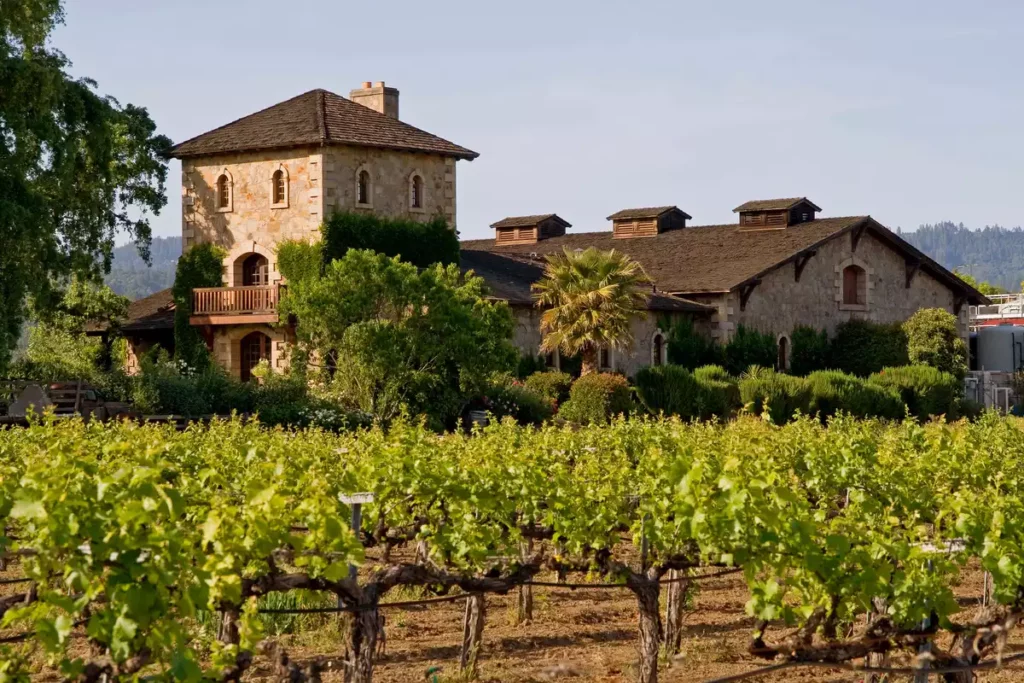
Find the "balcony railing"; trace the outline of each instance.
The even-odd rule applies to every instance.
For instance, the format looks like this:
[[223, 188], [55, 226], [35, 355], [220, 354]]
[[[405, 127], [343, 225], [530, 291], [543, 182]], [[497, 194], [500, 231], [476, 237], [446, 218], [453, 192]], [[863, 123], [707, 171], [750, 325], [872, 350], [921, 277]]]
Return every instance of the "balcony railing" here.
[[264, 314], [273, 314], [277, 312], [280, 299], [281, 285], [268, 285], [231, 287], [199, 288], [193, 289], [193, 316]]

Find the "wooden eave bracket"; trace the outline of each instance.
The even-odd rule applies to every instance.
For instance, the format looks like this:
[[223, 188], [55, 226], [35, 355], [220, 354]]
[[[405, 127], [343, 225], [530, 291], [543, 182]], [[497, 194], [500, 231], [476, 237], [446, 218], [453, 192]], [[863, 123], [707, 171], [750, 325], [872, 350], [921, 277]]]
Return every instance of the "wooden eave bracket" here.
[[740, 310], [744, 311], [750, 296], [756, 287], [761, 283], [761, 279], [755, 279], [743, 284], [739, 286], [740, 300]]
[[905, 266], [906, 269], [905, 274], [905, 288], [909, 289], [914, 278], [920, 268], [921, 263], [920, 260], [907, 260]]
[[811, 257], [815, 256], [817, 252], [816, 248], [798, 254], [794, 262], [795, 266], [795, 282], [799, 282], [804, 268]]

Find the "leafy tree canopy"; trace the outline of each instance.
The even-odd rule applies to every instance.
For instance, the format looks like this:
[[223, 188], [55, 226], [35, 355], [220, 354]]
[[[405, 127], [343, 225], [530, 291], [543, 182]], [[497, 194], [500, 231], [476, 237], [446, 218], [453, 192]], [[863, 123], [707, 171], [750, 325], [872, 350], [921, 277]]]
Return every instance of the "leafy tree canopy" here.
[[434, 265], [421, 270], [396, 258], [366, 250], [352, 250], [325, 266], [323, 276], [306, 278], [290, 285], [288, 295], [282, 303], [282, 312], [295, 316], [297, 339], [309, 357], [325, 361], [337, 358], [332, 387], [342, 401], [386, 421], [405, 410], [412, 414], [426, 414], [435, 427], [452, 426], [468, 400], [482, 389], [493, 372], [511, 370], [517, 355], [510, 341], [514, 322], [506, 303], [486, 300], [483, 280], [476, 277], [464, 278], [456, 265]]
[[907, 338], [907, 352], [911, 363], [930, 366], [959, 378], [963, 378], [968, 370], [967, 347], [958, 330], [956, 317], [944, 309], [936, 308], [920, 309], [902, 325]]
[[9, 362], [27, 312], [26, 303], [30, 296], [39, 311], [58, 306], [61, 299], [60, 287], [71, 274], [96, 281], [108, 269], [116, 235], [121, 231], [137, 241], [144, 256], [150, 240], [149, 213], [157, 213], [165, 204], [166, 166], [162, 158], [171, 141], [155, 133], [155, 125], [144, 108], [126, 105], [96, 92], [96, 84], [88, 79], [73, 79], [66, 71], [70, 61], [46, 43], [54, 27], [64, 20], [61, 0], [5, 0], [0, 7], [0, 143], [0, 245], [0, 370]]
[[959, 278], [986, 296], [992, 294], [1001, 294], [1007, 291], [1001, 287], [997, 286], [985, 281], [980, 281], [968, 273], [957, 269], [953, 271]]

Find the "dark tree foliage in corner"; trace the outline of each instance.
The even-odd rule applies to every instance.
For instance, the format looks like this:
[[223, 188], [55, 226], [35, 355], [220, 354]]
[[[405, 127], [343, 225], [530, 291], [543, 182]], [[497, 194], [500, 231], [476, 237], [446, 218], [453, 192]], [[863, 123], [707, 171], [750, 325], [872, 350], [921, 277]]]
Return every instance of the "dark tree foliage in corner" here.
[[208, 243], [193, 245], [179, 258], [172, 292], [175, 308], [174, 330], [176, 359], [182, 361], [194, 369], [205, 369], [209, 362], [209, 356], [205, 342], [199, 330], [191, 325], [193, 288], [217, 287], [222, 285], [222, 264], [226, 254], [221, 247]]
[[392, 257], [400, 257], [405, 262], [424, 268], [439, 263], [443, 265], [458, 264], [460, 251], [457, 234], [441, 215], [423, 223], [408, 219], [382, 217], [366, 213], [340, 212], [332, 215], [322, 226], [323, 255], [325, 263], [342, 258], [351, 249], [367, 249]]
[[0, 371], [8, 364], [26, 315], [26, 302], [30, 296], [40, 310], [59, 305], [62, 287], [73, 275], [96, 282], [109, 267], [115, 236], [120, 232], [137, 241], [146, 258], [150, 238], [149, 213], [157, 213], [166, 204], [165, 185], [167, 168], [162, 156], [171, 143], [167, 138], [155, 134], [155, 125], [144, 108], [120, 104], [112, 98], [98, 94], [94, 81], [72, 78], [67, 74], [68, 60], [46, 42], [53, 29], [64, 20], [61, 0], [4, 0], [0, 5], [0, 240]]

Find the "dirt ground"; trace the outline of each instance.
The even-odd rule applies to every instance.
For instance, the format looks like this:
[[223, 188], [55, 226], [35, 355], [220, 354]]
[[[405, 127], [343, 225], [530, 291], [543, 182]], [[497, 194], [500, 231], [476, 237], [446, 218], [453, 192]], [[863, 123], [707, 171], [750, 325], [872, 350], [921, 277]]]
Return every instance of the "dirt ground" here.
[[[637, 614], [633, 595], [626, 590], [573, 590], [534, 588], [535, 611], [533, 623], [515, 626], [516, 595], [488, 596], [479, 680], [488, 683], [539, 683], [550, 680], [571, 683], [627, 683], [635, 680]], [[660, 680], [670, 682], [697, 682], [752, 671], [768, 664], [745, 653], [753, 621], [743, 613], [748, 594], [740, 574], [702, 581], [691, 610], [685, 613], [682, 653], [662, 660]], [[375, 669], [375, 680], [381, 683], [430, 682], [435, 674], [439, 683], [454, 683], [457, 679], [464, 606], [460, 601], [385, 612], [386, 648]], [[296, 662], [318, 659], [324, 666], [324, 681], [342, 681], [335, 656], [340, 656], [343, 646], [336, 616], [320, 617], [318, 625], [275, 637]], [[763, 682], [862, 682], [864, 674], [819, 668], [796, 668], [748, 679]], [[957, 592], [962, 610], [955, 620], [965, 622], [980, 608], [983, 575], [972, 567], [965, 572]], [[994, 683], [1024, 680], [1024, 667], [1012, 670], [978, 672], [977, 682]], [[266, 659], [260, 656], [245, 678], [265, 681], [271, 673]], [[1005, 652], [1024, 651], [1024, 632], [1018, 629]], [[35, 680], [59, 680], [54, 674], [41, 668]], [[18, 593], [19, 586], [0, 586], [0, 594]], [[409, 594], [388, 594], [386, 601], [417, 597]], [[0, 575], [10, 577], [21, 575], [15, 566]], [[909, 677], [895, 676], [890, 681], [910, 681]]]

